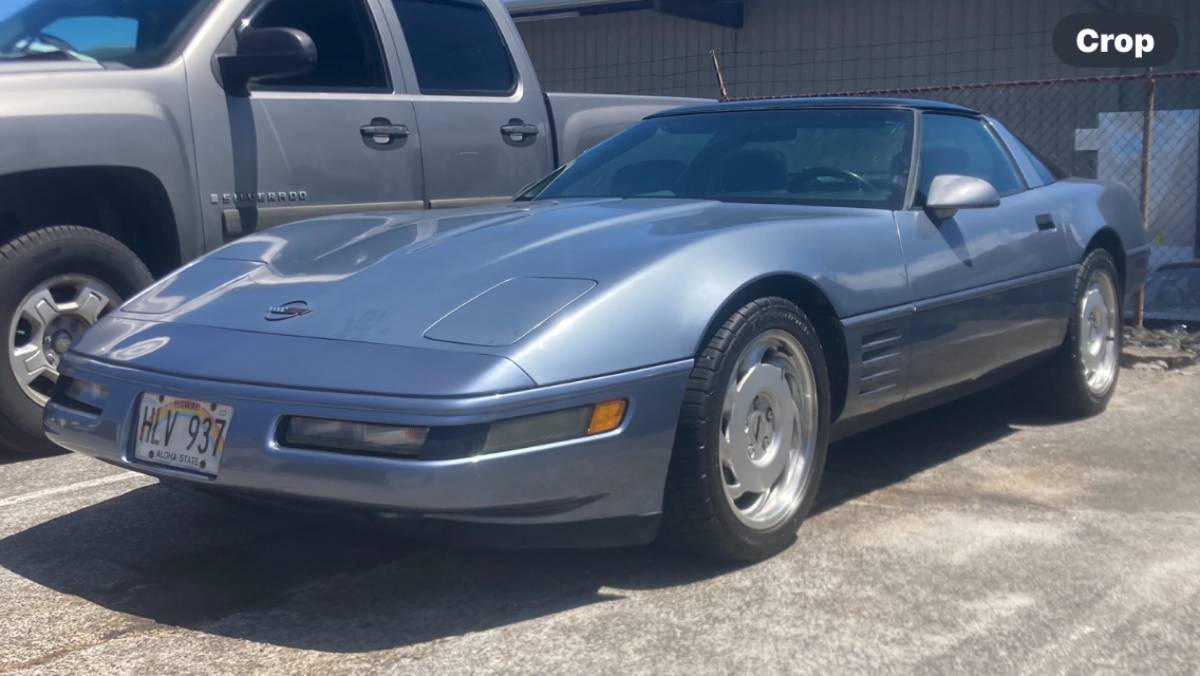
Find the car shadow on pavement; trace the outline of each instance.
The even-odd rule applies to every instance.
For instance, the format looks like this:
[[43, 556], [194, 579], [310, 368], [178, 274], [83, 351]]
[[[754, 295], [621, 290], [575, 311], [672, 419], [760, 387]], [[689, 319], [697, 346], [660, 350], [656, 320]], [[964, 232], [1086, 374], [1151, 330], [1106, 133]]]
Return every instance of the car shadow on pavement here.
[[1011, 388], [1002, 385], [840, 441], [832, 446], [828, 455], [821, 490], [813, 514], [828, 510], [857, 497], [899, 483], [912, 476], [1015, 433], [1018, 425], [1057, 424], [1063, 422], [1032, 413], [1016, 399]]
[[[57, 592], [77, 596], [114, 611], [211, 634], [297, 648], [348, 653], [394, 648], [499, 627], [619, 598], [630, 592], [684, 585], [729, 573], [737, 567], [677, 556], [652, 547], [602, 550], [502, 551], [451, 548], [398, 536], [393, 529], [233, 503], [158, 484], [144, 487], [38, 525], [0, 540], [0, 566]], [[898, 482], [1013, 432], [1011, 408], [1003, 394], [985, 393], [838, 443], [832, 450], [818, 511], [830, 510], [855, 497]]]
[[20, 454], [4, 450], [0, 450], [0, 466], [36, 459], [38, 456]]

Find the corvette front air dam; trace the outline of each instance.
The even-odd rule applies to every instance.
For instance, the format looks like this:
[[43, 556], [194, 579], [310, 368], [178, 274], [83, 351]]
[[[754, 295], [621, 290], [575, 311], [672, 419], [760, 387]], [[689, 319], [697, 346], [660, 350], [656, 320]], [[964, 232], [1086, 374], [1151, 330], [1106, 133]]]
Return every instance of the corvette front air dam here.
[[[63, 363], [62, 375], [108, 388], [103, 410], [85, 410], [57, 397], [47, 406], [44, 429], [56, 444], [124, 468], [217, 491], [246, 492], [274, 499], [296, 500], [390, 516], [423, 518], [466, 525], [477, 534], [506, 533], [505, 525], [527, 527], [568, 545], [644, 543], [655, 534], [682, 395], [692, 363], [688, 360], [575, 382], [496, 393], [461, 396], [397, 396], [372, 392], [303, 388], [288, 384], [254, 384], [180, 374], [147, 368], [146, 358], [128, 354], [106, 359], [71, 353]], [[278, 441], [277, 428], [285, 416], [307, 416], [383, 424], [438, 427], [476, 425], [622, 398], [629, 402], [623, 424], [612, 432], [539, 446], [444, 460], [399, 459], [283, 447]], [[133, 457], [134, 420], [140, 396], [148, 392], [228, 404], [234, 411], [216, 479], [140, 461]], [[376, 364], [378, 378], [390, 377], [395, 388], [418, 368], [408, 358], [419, 356], [427, 366], [448, 363], [464, 355], [460, 353], [408, 348], [407, 356]], [[547, 539], [523, 535], [508, 544], [547, 544]], [[154, 330], [146, 329], [139, 339], [154, 341]], [[291, 341], [309, 341], [318, 339], [271, 337]], [[183, 346], [159, 349], [163, 356]]]

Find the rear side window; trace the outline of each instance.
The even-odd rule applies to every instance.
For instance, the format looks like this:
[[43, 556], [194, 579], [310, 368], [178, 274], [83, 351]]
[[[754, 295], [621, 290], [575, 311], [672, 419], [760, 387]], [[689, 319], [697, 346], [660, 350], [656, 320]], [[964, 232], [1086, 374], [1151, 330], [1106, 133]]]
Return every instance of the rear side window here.
[[256, 28], [280, 27], [293, 28], [305, 32], [314, 40], [318, 54], [318, 64], [312, 72], [298, 76], [265, 80], [259, 84], [269, 86], [324, 90], [383, 90], [390, 87], [378, 36], [365, 0], [273, 0], [254, 16], [251, 25]]
[[499, 29], [487, 8], [480, 0], [393, 0], [414, 65], [421, 92], [425, 94], [447, 94], [504, 96], [513, 92], [516, 86], [516, 77], [509, 53]]
[[1058, 166], [1053, 163], [1019, 139], [1017, 139], [1019, 150], [1024, 152], [1027, 156], [1035, 172], [1041, 181], [1043, 185], [1053, 183], [1067, 176]]
[[922, 137], [921, 160], [918, 187], [918, 203], [923, 204], [933, 179], [940, 175], [951, 174], [975, 177], [989, 181], [1002, 197], [1023, 191], [1025, 187], [1012, 160], [1000, 145], [998, 140], [980, 119], [965, 116], [925, 113]]

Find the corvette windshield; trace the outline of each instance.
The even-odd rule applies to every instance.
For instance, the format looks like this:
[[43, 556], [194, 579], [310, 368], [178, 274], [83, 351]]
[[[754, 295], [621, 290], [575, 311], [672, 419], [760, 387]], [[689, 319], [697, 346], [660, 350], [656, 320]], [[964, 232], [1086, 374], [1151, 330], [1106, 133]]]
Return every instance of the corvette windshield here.
[[911, 160], [913, 112], [893, 109], [774, 110], [738, 111], [671, 116], [647, 120], [582, 155], [575, 163], [529, 190], [522, 198], [539, 200], [590, 197], [709, 199], [730, 202], [741, 202], [849, 206], [891, 209], [902, 208]]
[[213, 0], [0, 0], [0, 61], [65, 60], [82, 61], [135, 68], [151, 67], [161, 64], [213, 4]]

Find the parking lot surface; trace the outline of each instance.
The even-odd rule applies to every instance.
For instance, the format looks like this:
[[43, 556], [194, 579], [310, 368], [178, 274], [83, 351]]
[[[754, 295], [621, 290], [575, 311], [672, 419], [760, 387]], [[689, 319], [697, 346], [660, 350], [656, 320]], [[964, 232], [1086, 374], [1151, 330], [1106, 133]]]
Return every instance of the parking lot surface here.
[[741, 568], [690, 560], [651, 548], [592, 551], [498, 551], [459, 549], [406, 539], [387, 529], [248, 507], [168, 488], [146, 478], [73, 455], [31, 460], [0, 455], [0, 672], [59, 673], [490, 673], [749, 673], [1198, 673], [1200, 660], [1200, 370], [1173, 372], [1124, 371], [1117, 397], [1105, 416], [1067, 424], [1045, 420], [1016, 404], [1006, 390], [991, 391], [854, 438], [833, 447], [820, 503], [792, 548], [768, 562]]

